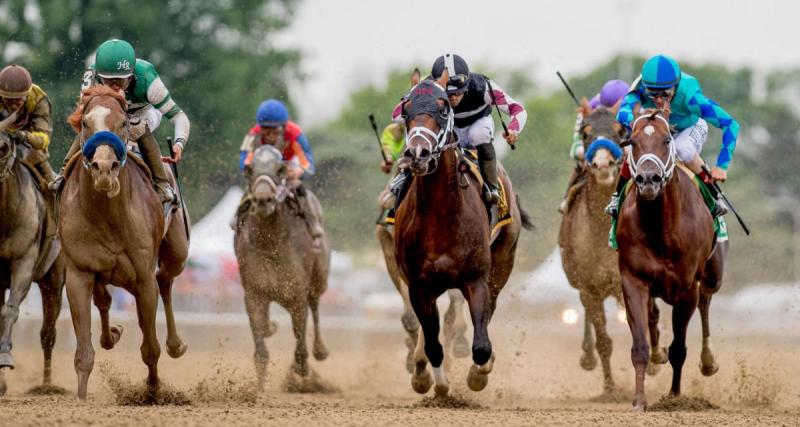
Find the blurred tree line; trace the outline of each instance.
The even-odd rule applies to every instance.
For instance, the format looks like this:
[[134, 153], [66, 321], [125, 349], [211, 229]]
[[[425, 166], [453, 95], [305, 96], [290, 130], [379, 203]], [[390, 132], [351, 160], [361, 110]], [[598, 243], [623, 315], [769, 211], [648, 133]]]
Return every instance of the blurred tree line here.
[[[154, 64], [174, 99], [186, 112], [192, 124], [191, 134], [185, 159], [181, 164], [181, 175], [194, 218], [198, 218], [214, 204], [238, 175], [238, 148], [244, 134], [252, 123], [255, 109], [264, 98], [273, 97], [287, 101], [287, 82], [298, 76], [300, 55], [297, 50], [276, 47], [273, 42], [275, 34], [288, 25], [295, 10], [296, 0], [6, 0], [0, 4], [0, 53], [4, 63], [16, 62], [29, 68], [35, 82], [47, 91], [53, 105], [54, 135], [50, 150], [52, 164], [58, 168], [74, 135], [65, 118], [74, 109], [87, 60], [101, 43], [110, 38], [120, 38], [132, 42], [138, 57]], [[173, 126], [165, 118], [157, 133], [160, 140], [172, 135]], [[166, 145], [162, 143], [162, 151], [166, 153]]]
[[[774, 203], [773, 195], [789, 194], [789, 199], [800, 200], [800, 175], [795, 173], [800, 155], [798, 143], [800, 124], [790, 102], [800, 90], [800, 72], [776, 72], [767, 76], [767, 90], [758, 97], [754, 96], [754, 71], [748, 68], [731, 69], [715, 64], [685, 64], [685, 71], [699, 78], [706, 94], [716, 100], [740, 122], [742, 130], [725, 190], [754, 231], [750, 238], [744, 235], [732, 214], [727, 217], [732, 246], [726, 278], [731, 287], [754, 282], [792, 280], [800, 267], [793, 264], [792, 216], [785, 206]], [[352, 95], [350, 102], [333, 121], [312, 131], [310, 136], [319, 160], [319, 171], [315, 186], [326, 210], [326, 221], [338, 248], [373, 251], [377, 245], [368, 237], [378, 213], [376, 198], [388, 179], [379, 169], [380, 153], [366, 116], [373, 112], [384, 125], [389, 123], [391, 110], [409, 87], [410, 69], [391, 72], [385, 86], [363, 88]], [[522, 204], [533, 214], [537, 230], [523, 234], [517, 266], [529, 271], [553, 250], [561, 217], [556, 210], [573, 163], [567, 158], [576, 111], [572, 100], [553, 75], [557, 90], [539, 91], [525, 76], [532, 73], [519, 70], [484, 70], [477, 64], [474, 68], [491, 76], [516, 99], [525, 102], [529, 120], [515, 151], [508, 151], [502, 161], [513, 179], [515, 190], [522, 196]], [[624, 61], [640, 67], [645, 57], [618, 56], [580, 75], [569, 77], [571, 86], [578, 96], [593, 97], [607, 80], [618, 78]], [[713, 164], [720, 149], [721, 133], [713, 128], [704, 151], [705, 159]], [[495, 146], [502, 150], [505, 143], [496, 138]], [[422, 64], [419, 69], [427, 70], [429, 66]]]

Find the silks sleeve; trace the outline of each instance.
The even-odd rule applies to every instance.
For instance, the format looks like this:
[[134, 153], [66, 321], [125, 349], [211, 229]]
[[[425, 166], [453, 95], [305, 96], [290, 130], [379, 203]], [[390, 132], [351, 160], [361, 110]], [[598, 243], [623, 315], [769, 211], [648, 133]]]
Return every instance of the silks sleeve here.
[[740, 127], [737, 121], [725, 110], [710, 98], [707, 97], [699, 90], [692, 95], [687, 104], [689, 111], [701, 117], [710, 124], [718, 128], [722, 131], [722, 146], [718, 155], [716, 165], [722, 169], [727, 170], [732, 158], [735, 149]]

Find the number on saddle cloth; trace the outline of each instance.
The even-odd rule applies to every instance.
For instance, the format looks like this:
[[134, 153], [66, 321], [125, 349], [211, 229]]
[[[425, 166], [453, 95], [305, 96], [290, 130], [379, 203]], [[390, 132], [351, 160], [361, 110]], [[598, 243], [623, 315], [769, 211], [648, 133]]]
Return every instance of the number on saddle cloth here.
[[84, 163], [93, 158], [94, 155], [97, 148], [102, 145], [108, 145], [113, 148], [117, 158], [120, 162], [121, 166], [124, 166], [127, 156], [127, 147], [125, 142], [115, 134], [109, 131], [100, 131], [91, 136], [84, 144], [82, 150], [82, 154], [84, 158]]

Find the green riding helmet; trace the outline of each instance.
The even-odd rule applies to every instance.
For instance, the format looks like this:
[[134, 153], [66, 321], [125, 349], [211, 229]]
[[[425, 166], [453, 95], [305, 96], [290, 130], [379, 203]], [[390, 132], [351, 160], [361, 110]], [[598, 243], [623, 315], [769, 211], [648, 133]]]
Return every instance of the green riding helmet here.
[[133, 73], [136, 61], [134, 49], [128, 42], [117, 39], [111, 39], [101, 44], [96, 52], [95, 69], [98, 76], [105, 78], [123, 78], [130, 77]]

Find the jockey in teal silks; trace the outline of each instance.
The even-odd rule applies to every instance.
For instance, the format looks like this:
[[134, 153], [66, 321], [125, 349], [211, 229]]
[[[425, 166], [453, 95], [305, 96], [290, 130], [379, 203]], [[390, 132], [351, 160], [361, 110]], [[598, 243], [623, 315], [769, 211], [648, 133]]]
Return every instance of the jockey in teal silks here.
[[[696, 78], [681, 71], [677, 62], [667, 55], [656, 55], [647, 60], [643, 66], [641, 75], [634, 83], [631, 90], [624, 99], [617, 115], [617, 120], [630, 130], [634, 117], [634, 111], [638, 108], [670, 108], [669, 123], [674, 129], [674, 142], [676, 146], [677, 156], [685, 165], [702, 179], [716, 200], [716, 207], [712, 213], [715, 218], [727, 213], [727, 208], [718, 191], [709, 183], [727, 180], [727, 170], [731, 162], [739, 132], [739, 124], [735, 119], [713, 100], [705, 96]], [[722, 130], [722, 147], [716, 161], [716, 166], [712, 168], [710, 176], [703, 171], [704, 162], [700, 156], [701, 151], [708, 137], [708, 123]], [[630, 170], [626, 162], [622, 168], [619, 183], [606, 212], [614, 218], [618, 215], [619, 196], [630, 179]]]

